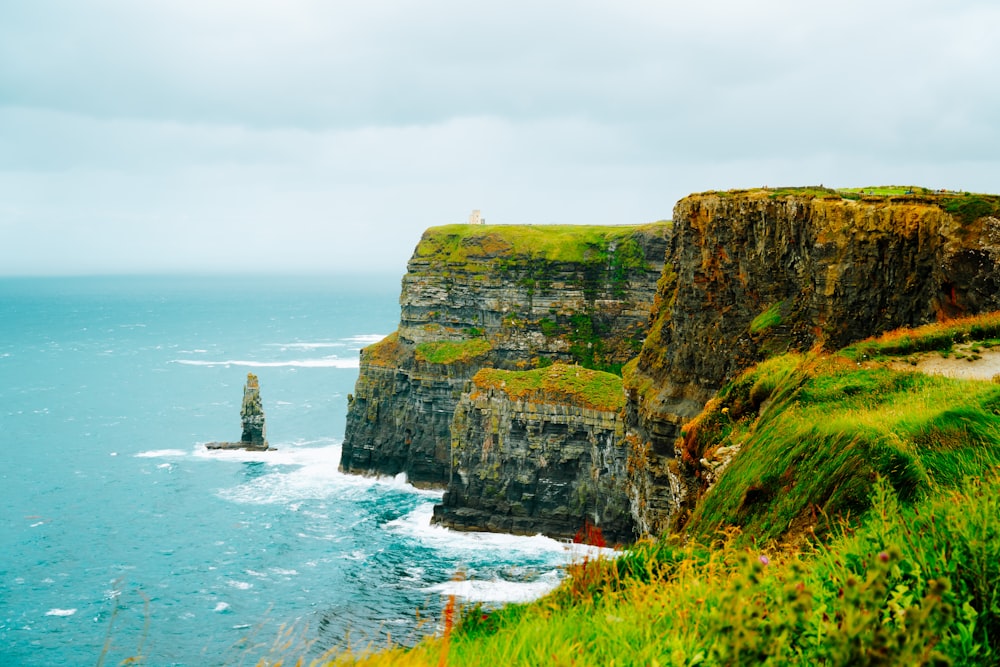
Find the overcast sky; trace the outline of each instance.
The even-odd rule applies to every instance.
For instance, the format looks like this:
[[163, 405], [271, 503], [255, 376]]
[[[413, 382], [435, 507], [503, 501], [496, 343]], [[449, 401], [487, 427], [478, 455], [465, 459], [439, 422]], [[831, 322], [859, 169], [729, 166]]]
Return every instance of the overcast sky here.
[[400, 273], [425, 227], [463, 221], [478, 207], [491, 223], [641, 223], [670, 217], [675, 201], [691, 192], [754, 186], [907, 184], [1000, 193], [1000, 4], [993, 0], [948, 2], [916, 0], [821, 3], [759, 0], [531, 2], [274, 0], [0, 0], [0, 274], [263, 271], [290, 272], [381, 270]]

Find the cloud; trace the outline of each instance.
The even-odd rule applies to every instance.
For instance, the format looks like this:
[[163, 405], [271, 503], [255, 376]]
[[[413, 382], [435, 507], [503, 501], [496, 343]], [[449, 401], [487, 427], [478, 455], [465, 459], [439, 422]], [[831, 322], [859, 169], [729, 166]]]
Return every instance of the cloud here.
[[250, 263], [276, 271], [369, 268], [400, 271], [425, 226], [462, 221], [472, 208], [482, 208], [491, 222], [630, 223], [669, 217], [674, 201], [691, 191], [768, 184], [859, 185], [896, 182], [996, 191], [1000, 91], [991, 83], [1000, 48], [990, 29], [1000, 22], [1000, 8], [991, 2], [842, 2], [834, 10], [785, 1], [684, 3], [521, 1], [489, 4], [439, 0], [351, 3], [326, 0], [230, 1], [40, 0], [5, 4], [0, 15], [0, 272], [238, 270]]

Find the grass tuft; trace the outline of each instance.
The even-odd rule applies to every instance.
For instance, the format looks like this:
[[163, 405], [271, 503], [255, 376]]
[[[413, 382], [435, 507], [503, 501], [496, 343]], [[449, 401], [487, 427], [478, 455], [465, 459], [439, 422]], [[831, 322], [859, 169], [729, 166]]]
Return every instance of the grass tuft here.
[[547, 367], [526, 371], [513, 371], [494, 369], [482, 369], [473, 378], [474, 388], [479, 390], [500, 389], [514, 400], [529, 400], [543, 402], [564, 401], [587, 408], [611, 412], [618, 412], [623, 409], [625, 401], [621, 378], [614, 374], [587, 369], [577, 366], [557, 363]]
[[985, 314], [933, 323], [912, 329], [903, 328], [887, 332], [878, 337], [859, 342], [842, 350], [841, 354], [855, 361], [861, 361], [886, 356], [906, 356], [917, 352], [934, 351], [949, 352], [956, 343], [971, 341], [984, 341], [991, 342], [1000, 336], [1000, 311]]
[[463, 341], [437, 341], [420, 343], [416, 347], [414, 353], [417, 361], [435, 364], [448, 365], [459, 363], [467, 363], [484, 356], [492, 350], [492, 345], [485, 338], [473, 338]]

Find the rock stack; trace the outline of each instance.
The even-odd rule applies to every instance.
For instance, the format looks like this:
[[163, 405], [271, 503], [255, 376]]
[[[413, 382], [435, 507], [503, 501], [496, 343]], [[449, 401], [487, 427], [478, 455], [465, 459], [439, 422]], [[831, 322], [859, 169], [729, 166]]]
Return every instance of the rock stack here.
[[206, 445], [207, 449], [241, 449], [253, 451], [266, 451], [270, 449], [266, 439], [265, 419], [257, 376], [252, 373], [248, 373], [241, 410], [242, 435], [240, 442], [213, 442]]

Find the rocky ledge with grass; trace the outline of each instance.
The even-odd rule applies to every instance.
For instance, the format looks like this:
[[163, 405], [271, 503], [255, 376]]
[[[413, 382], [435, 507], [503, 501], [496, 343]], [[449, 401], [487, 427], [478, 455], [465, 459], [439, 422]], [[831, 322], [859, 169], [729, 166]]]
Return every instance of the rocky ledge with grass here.
[[663, 265], [670, 225], [663, 222], [638, 226], [535, 226], [453, 225], [428, 229], [418, 244], [402, 283], [399, 331], [362, 351], [359, 379], [349, 401], [346, 431], [340, 467], [344, 472], [387, 475], [405, 473], [412, 484], [444, 488], [451, 476], [453, 415], [473, 376], [481, 369], [530, 370], [562, 361], [614, 373], [640, 350]]
[[906, 195], [873, 195], [817, 188], [700, 193], [683, 199], [674, 209], [674, 231], [650, 331], [638, 361], [624, 373], [628, 396], [626, 440], [638, 464], [629, 480], [640, 531], [653, 534], [664, 532], [687, 498], [700, 490], [705, 469], [698, 458], [686, 457], [682, 429], [728, 381], [759, 361], [787, 351], [806, 351], [816, 346], [832, 350], [888, 330], [1000, 309], [1000, 196], [936, 193], [912, 187]]
[[452, 425], [452, 476], [441, 505], [435, 507], [434, 522], [456, 529], [547, 535], [567, 539], [583, 535], [587, 524], [599, 527], [607, 543], [631, 543], [636, 537], [625, 487], [627, 453], [622, 440], [624, 395], [620, 376], [557, 363], [546, 368], [520, 372], [484, 368], [473, 377], [471, 390], [460, 399]]

